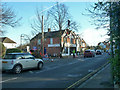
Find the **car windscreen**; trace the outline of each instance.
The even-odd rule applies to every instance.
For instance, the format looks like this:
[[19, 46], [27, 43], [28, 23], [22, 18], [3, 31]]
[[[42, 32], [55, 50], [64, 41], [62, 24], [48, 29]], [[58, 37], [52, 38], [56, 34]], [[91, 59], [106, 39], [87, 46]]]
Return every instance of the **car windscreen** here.
[[99, 52], [101, 51], [96, 51]]

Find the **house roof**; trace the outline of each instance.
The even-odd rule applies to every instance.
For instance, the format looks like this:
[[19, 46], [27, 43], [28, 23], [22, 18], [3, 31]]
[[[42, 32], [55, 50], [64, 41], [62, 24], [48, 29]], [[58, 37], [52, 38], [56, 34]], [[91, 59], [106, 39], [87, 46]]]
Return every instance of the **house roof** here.
[[0, 37], [0, 42], [5, 43], [17, 43], [15, 42], [9, 38], [7, 37]]
[[[59, 37], [60, 33], [60, 29], [59, 31], [54, 31], [48, 32], [44, 32], [44, 38], [54, 38]], [[39, 38], [42, 38], [42, 33], [38, 33], [36, 36], [31, 39], [32, 41], [35, 37], [36, 39], [39, 35]], [[61, 30], [61, 34], [63, 34], [65, 30]]]

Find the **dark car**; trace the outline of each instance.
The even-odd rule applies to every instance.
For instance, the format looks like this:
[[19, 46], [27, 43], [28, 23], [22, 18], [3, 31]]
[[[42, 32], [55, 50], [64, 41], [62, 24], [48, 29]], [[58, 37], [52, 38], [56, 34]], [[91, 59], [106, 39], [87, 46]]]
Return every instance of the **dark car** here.
[[96, 53], [96, 55], [101, 55], [102, 54], [101, 50], [97, 50]]
[[95, 53], [93, 51], [89, 50], [85, 50], [84, 54], [84, 58], [87, 57], [95, 57]]

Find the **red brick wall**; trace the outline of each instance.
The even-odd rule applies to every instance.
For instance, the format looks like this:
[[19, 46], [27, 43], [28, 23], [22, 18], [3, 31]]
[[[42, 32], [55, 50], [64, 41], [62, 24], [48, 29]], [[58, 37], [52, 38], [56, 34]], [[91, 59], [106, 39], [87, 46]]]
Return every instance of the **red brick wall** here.
[[[53, 55], [56, 54], [59, 56], [60, 52], [60, 47], [48, 47], [48, 44], [50, 44], [50, 38], [47, 38], [45, 42], [45, 46], [47, 54]], [[58, 38], [53, 38], [53, 44], [59, 44], [60, 42], [59, 43], [60, 39]]]
[[60, 54], [60, 47], [49, 47], [47, 50], [47, 52], [48, 54], [53, 56], [55, 53], [58, 57]]

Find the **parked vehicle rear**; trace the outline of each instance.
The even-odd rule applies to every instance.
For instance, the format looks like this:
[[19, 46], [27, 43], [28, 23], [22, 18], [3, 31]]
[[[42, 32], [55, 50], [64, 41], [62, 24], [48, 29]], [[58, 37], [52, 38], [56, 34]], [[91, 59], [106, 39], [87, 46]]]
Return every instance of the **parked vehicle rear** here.
[[96, 55], [101, 55], [102, 53], [102, 51], [100, 50], [96, 50]]
[[95, 53], [93, 51], [89, 50], [85, 50], [84, 54], [84, 58], [87, 57], [95, 57]]

